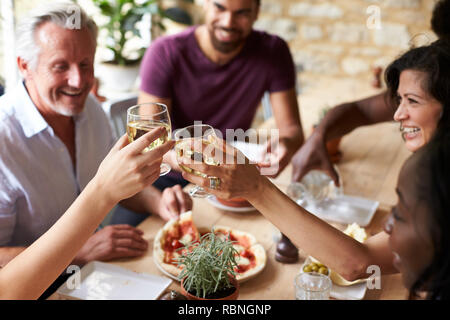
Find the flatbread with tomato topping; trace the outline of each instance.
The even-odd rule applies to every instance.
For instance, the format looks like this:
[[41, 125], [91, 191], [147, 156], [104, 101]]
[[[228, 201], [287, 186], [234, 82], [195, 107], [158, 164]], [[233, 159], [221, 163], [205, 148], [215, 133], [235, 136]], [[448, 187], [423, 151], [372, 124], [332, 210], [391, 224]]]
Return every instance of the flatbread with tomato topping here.
[[[177, 279], [183, 267], [177, 265], [177, 258], [184, 253], [187, 249], [177, 250], [183, 246], [183, 243], [199, 241], [200, 237], [210, 231], [206, 229], [198, 230], [192, 219], [192, 212], [188, 212], [181, 215], [179, 219], [169, 221], [163, 228], [158, 231], [154, 241], [154, 259], [156, 264], [166, 273], [170, 275], [173, 279]], [[256, 238], [249, 233], [222, 226], [217, 226], [213, 228], [215, 234], [221, 237], [230, 239], [238, 253], [236, 257], [237, 267], [235, 267], [236, 277], [239, 282], [246, 281], [262, 271], [266, 264], [266, 252], [262, 245], [257, 243]]]

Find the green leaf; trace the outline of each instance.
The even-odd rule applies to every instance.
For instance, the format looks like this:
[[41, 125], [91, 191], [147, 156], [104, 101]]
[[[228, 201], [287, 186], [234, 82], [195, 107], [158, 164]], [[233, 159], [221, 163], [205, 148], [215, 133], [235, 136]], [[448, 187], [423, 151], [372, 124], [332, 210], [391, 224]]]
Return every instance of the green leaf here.
[[171, 8], [169, 8], [164, 11], [164, 16], [169, 19], [178, 23], [184, 24], [187, 25], [192, 25], [193, 23], [192, 17], [189, 14], [189, 13], [181, 8], [175, 7]]
[[128, 14], [123, 18], [122, 23], [122, 28], [127, 31], [134, 31], [138, 32], [138, 31], [135, 26], [137, 22], [141, 20], [142, 19], [142, 15], [141, 14], [137, 15], [133, 14]]
[[[233, 246], [233, 242], [227, 239], [222, 239], [211, 232], [202, 237], [200, 243], [189, 243], [179, 250], [187, 249], [187, 253], [180, 256], [177, 260], [178, 264], [184, 266], [180, 275], [180, 279], [185, 278], [185, 289], [196, 294], [201, 297], [205, 297], [214, 292], [222, 288], [231, 286], [229, 277], [235, 275], [234, 268], [236, 265], [235, 257], [238, 253]], [[191, 252], [188, 248], [192, 248]]]

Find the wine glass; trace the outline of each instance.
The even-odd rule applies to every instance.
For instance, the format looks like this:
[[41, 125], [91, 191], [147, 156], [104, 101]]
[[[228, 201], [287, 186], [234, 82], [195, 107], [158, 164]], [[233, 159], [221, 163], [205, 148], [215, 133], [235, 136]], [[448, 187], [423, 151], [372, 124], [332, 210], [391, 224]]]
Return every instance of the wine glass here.
[[[167, 130], [165, 134], [154, 141], [142, 152], [146, 152], [155, 148], [163, 144], [167, 141], [171, 139], [171, 123], [169, 113], [166, 105], [159, 103], [142, 103], [128, 108], [127, 113], [127, 133], [129, 142], [132, 142], [148, 132], [159, 127], [163, 127]], [[166, 175], [171, 169], [170, 165], [166, 163], [162, 163], [161, 166], [160, 176]]]
[[[179, 165], [181, 169], [189, 173], [191, 173], [204, 178], [219, 179], [215, 177], [210, 177], [203, 173], [185, 166], [180, 163], [182, 158], [185, 160], [196, 162], [203, 162], [210, 165], [218, 165], [219, 163], [212, 158], [214, 157], [209, 157], [203, 152], [205, 148], [212, 145], [212, 141], [216, 136], [216, 135], [212, 126], [204, 124], [194, 124], [181, 129], [176, 130], [174, 134], [174, 138], [176, 142], [175, 148]], [[203, 198], [212, 196], [200, 186], [196, 186], [188, 192], [192, 197]]]

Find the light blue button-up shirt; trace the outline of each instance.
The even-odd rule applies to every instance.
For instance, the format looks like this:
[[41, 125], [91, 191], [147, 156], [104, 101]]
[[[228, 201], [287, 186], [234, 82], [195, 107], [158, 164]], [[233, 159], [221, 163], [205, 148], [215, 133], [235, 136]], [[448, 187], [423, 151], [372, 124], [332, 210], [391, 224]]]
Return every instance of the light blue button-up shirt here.
[[83, 112], [74, 117], [75, 124], [76, 168], [74, 168], [70, 155], [66, 147], [41, 115], [30, 98], [24, 84], [20, 83], [15, 89], [0, 98], [0, 246], [28, 246], [50, 228], [68, 208], [96, 173], [99, 165], [109, 151], [114, 142], [110, 124], [104, 111], [91, 95], [87, 98]]

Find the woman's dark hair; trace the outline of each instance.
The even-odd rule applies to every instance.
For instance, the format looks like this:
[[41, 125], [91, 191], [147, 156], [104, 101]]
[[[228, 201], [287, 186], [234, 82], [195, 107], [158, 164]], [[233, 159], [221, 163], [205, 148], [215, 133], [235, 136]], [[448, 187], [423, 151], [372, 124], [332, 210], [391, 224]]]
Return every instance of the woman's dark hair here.
[[450, 45], [450, 41], [441, 39], [429, 45], [415, 48], [413, 48], [405, 53], [389, 65], [385, 72], [385, 79], [388, 89], [388, 95], [393, 105], [398, 106], [397, 92], [399, 85], [400, 74], [406, 70], [412, 70], [424, 72], [426, 75], [422, 85], [424, 90], [442, 104], [443, 110], [442, 116], [438, 124], [438, 127], [444, 126], [450, 129]]
[[427, 217], [428, 233], [431, 237], [431, 240], [434, 250], [432, 261], [430, 264], [418, 278], [410, 290], [413, 294], [422, 291], [427, 291], [427, 299], [435, 299], [450, 300], [450, 190], [450, 131], [439, 128], [429, 143], [418, 151], [414, 156], [418, 157], [415, 183], [416, 193], [421, 200], [424, 201], [428, 210]]
[[437, 36], [441, 39], [445, 38], [450, 39], [450, 21], [449, 23], [450, 15], [450, 0], [441, 0], [436, 3], [432, 14], [431, 25], [432, 29]]

